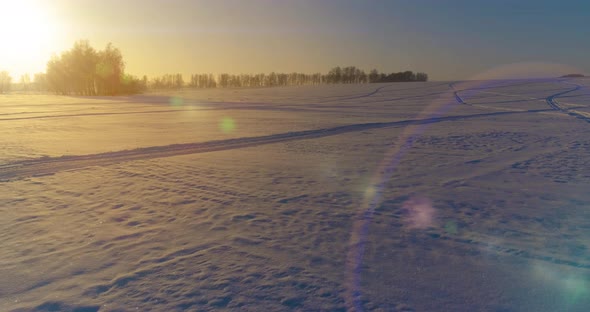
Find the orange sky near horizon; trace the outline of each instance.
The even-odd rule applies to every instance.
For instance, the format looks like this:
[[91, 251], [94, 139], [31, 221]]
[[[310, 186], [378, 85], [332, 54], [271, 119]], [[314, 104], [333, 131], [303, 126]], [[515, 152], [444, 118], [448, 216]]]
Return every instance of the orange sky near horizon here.
[[[450, 4], [435, 0], [400, 1], [396, 0], [322, 0], [104, 0], [0, 0], [0, 70], [8, 70], [17, 82], [21, 74], [43, 72], [51, 56], [71, 48], [76, 40], [89, 40], [93, 48], [102, 49], [109, 41], [122, 51], [126, 65], [126, 72], [133, 75], [150, 77], [170, 73], [215, 73], [325, 72], [336, 66], [356, 66], [367, 71], [376, 68], [387, 73], [408, 70], [428, 73], [431, 80], [479, 79], [493, 77], [484, 73], [495, 73], [505, 77], [553, 76], [570, 73], [589, 73], [590, 65], [583, 51], [588, 44], [582, 32], [576, 30], [587, 21], [583, 8], [573, 5], [563, 8], [570, 11], [552, 15], [552, 25], [546, 25], [546, 13], [556, 13], [552, 3], [528, 1], [516, 4], [453, 0]], [[563, 46], [579, 46], [579, 49], [562, 49]]]
[[[301, 14], [285, 11], [278, 14], [270, 14], [260, 7], [250, 7], [247, 12], [209, 1], [146, 1], [26, 0], [20, 1], [0, 0], [7, 8], [1, 16], [12, 16], [11, 20], [3, 22], [10, 25], [9, 40], [1, 43], [0, 56], [0, 70], [8, 70], [16, 81], [22, 74], [44, 72], [46, 64], [52, 54], [58, 54], [70, 48], [77, 39], [89, 40], [93, 47], [101, 49], [110, 41], [122, 51], [128, 73], [140, 76], [145, 74], [151, 77], [167, 73], [182, 73], [186, 75], [194, 73], [249, 73], [279, 71], [324, 72], [337, 65], [352, 65], [370, 56], [362, 39], [351, 41], [345, 36], [327, 30], [323, 33], [314, 31], [320, 26], [310, 24], [302, 29], [307, 19], [317, 22], [320, 18], [311, 13], [307, 4], [297, 5]], [[18, 30], [18, 25], [26, 25], [27, 31]], [[345, 47], [346, 56], [336, 51]], [[334, 55], [328, 64], [325, 55]], [[268, 23], [282, 26], [274, 28], [268, 27]], [[374, 67], [379, 67], [377, 63], [367, 62]], [[4, 30], [7, 26], [0, 23]]]

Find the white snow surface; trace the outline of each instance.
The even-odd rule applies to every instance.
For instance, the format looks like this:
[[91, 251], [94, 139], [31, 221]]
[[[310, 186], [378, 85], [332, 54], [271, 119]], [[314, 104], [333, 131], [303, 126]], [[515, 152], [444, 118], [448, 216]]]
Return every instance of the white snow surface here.
[[185, 90], [124, 97], [73, 97], [20, 94], [0, 95], [0, 298], [0, 311], [342, 311], [359, 309], [373, 311], [590, 311], [590, 79], [513, 80], [315, 86], [248, 89]]

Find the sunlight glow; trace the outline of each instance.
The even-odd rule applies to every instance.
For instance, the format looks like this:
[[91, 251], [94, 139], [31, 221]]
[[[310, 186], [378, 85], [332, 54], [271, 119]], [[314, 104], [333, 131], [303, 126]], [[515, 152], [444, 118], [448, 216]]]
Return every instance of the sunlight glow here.
[[20, 75], [29, 72], [32, 76], [34, 69], [43, 68], [54, 49], [56, 40], [58, 39], [59, 29], [57, 21], [51, 15], [51, 7], [46, 3], [39, 0], [0, 0], [0, 37], [2, 40], [0, 43], [0, 70], [5, 69], [11, 71], [14, 79], [18, 79]]

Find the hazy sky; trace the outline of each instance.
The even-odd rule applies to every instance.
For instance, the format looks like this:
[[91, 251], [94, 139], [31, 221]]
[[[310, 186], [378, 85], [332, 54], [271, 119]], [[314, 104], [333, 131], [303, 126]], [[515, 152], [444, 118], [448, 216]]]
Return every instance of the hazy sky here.
[[[325, 72], [335, 65], [354, 65], [368, 70], [376, 68], [386, 71], [414, 70], [428, 72], [432, 80], [468, 79], [481, 77], [482, 73], [533, 75], [572, 72], [590, 73], [590, 1], [496, 0], [399, 0], [155, 0], [0, 0], [0, 8], [10, 8], [13, 3], [29, 3], [29, 13], [23, 13], [22, 4], [14, 15], [1, 10], [12, 17], [11, 34], [22, 32], [28, 38], [43, 38], [38, 45], [25, 44], [15, 35], [0, 42], [0, 69], [6, 69], [15, 74], [42, 71], [51, 54], [69, 48], [76, 39], [88, 39], [95, 48], [101, 48], [110, 41], [122, 50], [130, 74], [151, 76], [166, 73], [184, 73], [219, 72], [242, 73], [279, 71]], [[24, 47], [36, 53], [23, 53]]]

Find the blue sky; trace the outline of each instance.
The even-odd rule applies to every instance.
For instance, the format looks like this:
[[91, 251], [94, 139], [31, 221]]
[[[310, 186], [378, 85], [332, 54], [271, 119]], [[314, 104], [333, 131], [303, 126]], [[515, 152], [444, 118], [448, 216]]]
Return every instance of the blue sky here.
[[[397, 56], [399, 60], [388, 60], [385, 54], [380, 55], [381, 63], [392, 69], [405, 63], [429, 72], [433, 77], [441, 79], [466, 79], [498, 67], [529, 62], [559, 64], [567, 65], [582, 72], [589, 72], [590, 31], [590, 1], [446, 1], [424, 0], [402, 1], [345, 1], [352, 5], [343, 5], [343, 1], [329, 1], [330, 5], [341, 7], [345, 14], [360, 14], [355, 22], [364, 36], [369, 37], [372, 44]], [[557, 66], [546, 66], [553, 69]]]
[[[590, 1], [557, 1], [397, 0], [126, 0], [22, 0], [33, 3], [44, 18], [44, 25], [54, 25], [54, 36], [38, 33], [45, 43], [36, 49], [35, 59], [25, 59], [29, 54], [19, 50], [9, 51], [13, 44], [4, 42], [4, 64], [0, 58], [0, 69], [31, 73], [44, 70], [44, 65], [51, 55], [67, 49], [78, 39], [87, 39], [98, 49], [111, 42], [122, 50], [130, 74], [153, 76], [168, 73], [245, 73], [278, 71], [327, 72], [331, 67], [353, 65], [368, 70], [375, 68], [385, 71], [415, 70], [427, 72], [433, 80], [450, 80], [488, 78], [494, 76], [548, 76], [572, 72], [590, 73], [589, 40]], [[29, 27], [29, 37], [34, 37], [33, 30], [45, 27]]]

